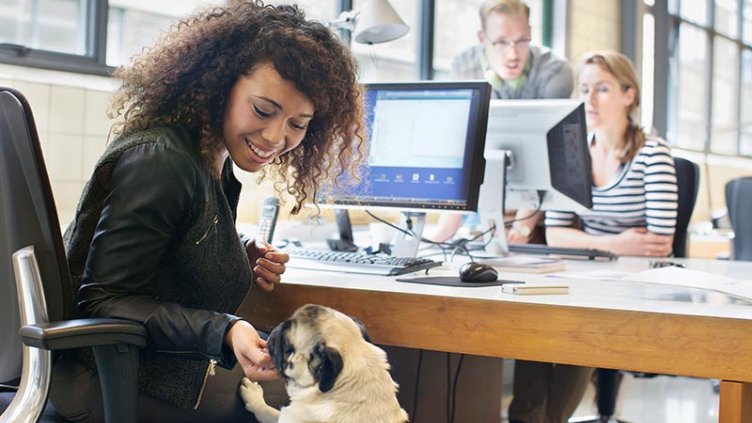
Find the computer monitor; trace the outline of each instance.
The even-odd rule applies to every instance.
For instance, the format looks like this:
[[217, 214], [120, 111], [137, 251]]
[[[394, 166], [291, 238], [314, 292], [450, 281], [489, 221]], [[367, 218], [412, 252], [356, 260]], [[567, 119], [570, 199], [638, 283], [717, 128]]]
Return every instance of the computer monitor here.
[[[483, 224], [503, 227], [503, 210], [508, 209], [532, 209], [582, 212], [592, 208], [592, 174], [586, 127], [584, 105], [581, 101], [564, 99], [541, 99], [537, 100], [492, 100], [490, 104], [485, 149], [487, 165], [483, 184], [481, 188], [479, 213]], [[489, 241], [487, 251], [498, 254], [508, 252], [502, 231], [497, 231], [497, 236]]]
[[374, 208], [386, 207], [403, 211], [411, 219], [413, 236], [401, 237], [391, 251], [396, 256], [414, 256], [417, 252], [426, 211], [477, 211], [479, 188], [483, 178], [485, 165], [483, 155], [491, 87], [484, 81], [439, 82], [422, 81], [403, 83], [373, 83], [365, 85], [365, 113], [368, 155], [361, 168], [362, 182], [354, 188], [345, 190], [333, 184], [323, 187], [317, 201], [343, 207]]

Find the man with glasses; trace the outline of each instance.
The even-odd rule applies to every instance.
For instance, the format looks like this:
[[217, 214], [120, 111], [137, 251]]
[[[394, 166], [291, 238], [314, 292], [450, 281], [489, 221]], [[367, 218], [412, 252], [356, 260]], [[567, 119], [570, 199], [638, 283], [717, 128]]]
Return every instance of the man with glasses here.
[[529, 20], [529, 7], [521, 0], [489, 0], [482, 4], [479, 11], [481, 28], [478, 32], [479, 43], [459, 55], [453, 60], [452, 74], [455, 79], [486, 79], [493, 87], [493, 98], [512, 99], [569, 98], [573, 88], [573, 76], [571, 68], [566, 61], [556, 56], [548, 49], [530, 45], [531, 35]]

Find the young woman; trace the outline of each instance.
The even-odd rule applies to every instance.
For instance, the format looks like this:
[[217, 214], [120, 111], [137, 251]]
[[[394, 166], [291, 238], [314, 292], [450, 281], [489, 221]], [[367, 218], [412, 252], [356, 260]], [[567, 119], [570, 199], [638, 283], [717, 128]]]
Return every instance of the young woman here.
[[586, 108], [594, 182], [593, 193], [594, 206], [591, 212], [580, 216], [582, 227], [578, 229], [572, 228], [576, 216], [571, 213], [550, 212], [546, 214], [546, 232], [549, 245], [596, 248], [612, 251], [619, 255], [664, 257], [670, 255], [677, 213], [677, 191], [674, 165], [669, 146], [663, 139], [653, 135], [646, 135], [630, 115], [639, 105], [639, 87], [633, 66], [626, 57], [618, 53], [603, 52], [586, 55], [580, 72], [578, 86]]
[[[592, 189], [594, 206], [589, 213], [581, 215], [563, 212], [545, 212], [546, 237], [548, 245], [604, 249], [620, 255], [665, 257], [671, 254], [677, 211], [677, 190], [674, 164], [667, 142], [656, 136], [648, 135], [636, 124], [632, 114], [640, 104], [640, 89], [635, 70], [628, 58], [617, 52], [596, 52], [585, 55], [579, 67], [577, 86], [585, 105], [587, 123], [590, 134], [590, 149], [594, 185]], [[577, 407], [592, 373], [592, 368], [518, 361], [515, 370], [515, 397], [509, 409], [510, 422], [565, 422]]]
[[[80, 201], [76, 218], [65, 235], [68, 258], [78, 310], [82, 316], [123, 318], [141, 322], [147, 330], [147, 346], [141, 353], [139, 387], [139, 421], [226, 421], [251, 419], [238, 399], [237, 388], [242, 375], [258, 381], [278, 378], [262, 338], [248, 322], [234, 315], [242, 301], [264, 301], [252, 286], [271, 291], [284, 272], [287, 254], [242, 238], [234, 228], [240, 185], [233, 173], [233, 166], [248, 172], [276, 172], [287, 182], [280, 187], [294, 197], [293, 215], [314, 196], [322, 180], [340, 174], [345, 167], [357, 166], [361, 150], [362, 99], [354, 61], [345, 46], [322, 24], [310, 21], [294, 6], [264, 6], [261, 2], [249, 1], [210, 10], [179, 23], [154, 47], [114, 74], [123, 81], [112, 106], [119, 123], [114, 128], [115, 138], [100, 159]], [[90, 356], [78, 354], [56, 362], [51, 398], [57, 410], [68, 419], [86, 421], [103, 420], [98, 379]]]

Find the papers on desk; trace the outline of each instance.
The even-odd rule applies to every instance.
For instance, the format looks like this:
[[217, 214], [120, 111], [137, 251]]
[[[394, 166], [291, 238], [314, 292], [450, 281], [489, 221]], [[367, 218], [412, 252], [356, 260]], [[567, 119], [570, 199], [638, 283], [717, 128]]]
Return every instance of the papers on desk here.
[[565, 269], [566, 265], [565, 261], [554, 258], [530, 256], [518, 255], [513, 256], [488, 258], [479, 258], [478, 261], [484, 264], [490, 265], [500, 271], [527, 273], [544, 273], [557, 272]]
[[623, 278], [623, 280], [671, 285], [709, 290], [721, 292], [748, 301], [752, 301], [752, 282], [745, 281], [733, 278], [687, 269], [670, 266], [667, 267], [635, 273]]
[[596, 271], [581, 271], [583, 272], [571, 271], [560, 272], [550, 275], [546, 275], [549, 277], [557, 277], [569, 279], [575, 279], [598, 280], [602, 281], [605, 280], [619, 280], [633, 274], [632, 272], [619, 271], [613, 270], [598, 270]]
[[678, 286], [688, 288], [695, 288], [719, 292], [748, 301], [752, 302], [752, 282], [738, 279], [672, 266], [649, 270], [635, 273], [603, 270], [588, 272], [562, 272], [547, 276], [560, 278], [575, 279], [601, 280], [605, 281], [612, 280], [630, 281]]

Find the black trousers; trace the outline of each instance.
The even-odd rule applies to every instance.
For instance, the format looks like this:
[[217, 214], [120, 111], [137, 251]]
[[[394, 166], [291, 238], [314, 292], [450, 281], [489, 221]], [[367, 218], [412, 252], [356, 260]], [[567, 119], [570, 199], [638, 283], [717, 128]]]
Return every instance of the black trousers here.
[[[159, 400], [139, 394], [138, 403], [138, 422], [164, 422], [168, 421], [193, 422], [256, 422], [252, 414], [246, 410], [238, 392], [239, 385], [243, 375], [241, 366], [237, 365], [230, 371], [216, 366], [216, 374], [208, 378], [200, 405], [196, 410], [183, 410]], [[104, 412], [98, 375], [71, 357], [62, 357], [61, 361], [56, 363], [51, 382], [50, 399], [58, 413], [68, 420], [79, 422], [104, 422]], [[261, 382], [267, 403], [278, 409], [289, 402], [283, 382], [279, 380], [270, 382]]]

